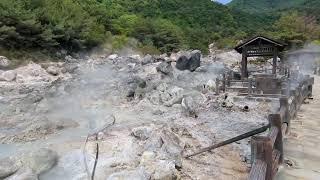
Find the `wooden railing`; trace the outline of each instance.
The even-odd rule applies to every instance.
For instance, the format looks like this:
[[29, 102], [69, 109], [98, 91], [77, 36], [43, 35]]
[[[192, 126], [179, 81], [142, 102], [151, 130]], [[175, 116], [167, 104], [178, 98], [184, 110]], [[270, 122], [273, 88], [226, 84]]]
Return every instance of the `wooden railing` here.
[[270, 114], [268, 118], [269, 119], [270, 127], [268, 134], [261, 136], [253, 136], [251, 140], [251, 160], [252, 166], [249, 177], [249, 180], [273, 180], [278, 170], [279, 165], [283, 162], [284, 155], [283, 150], [283, 139], [285, 135], [290, 127], [290, 121], [296, 117], [297, 112], [304, 100], [312, 95], [312, 86], [314, 83], [314, 78], [306, 77], [296, 88], [295, 90], [291, 90], [288, 96], [284, 96], [280, 98], [280, 108], [277, 114]]

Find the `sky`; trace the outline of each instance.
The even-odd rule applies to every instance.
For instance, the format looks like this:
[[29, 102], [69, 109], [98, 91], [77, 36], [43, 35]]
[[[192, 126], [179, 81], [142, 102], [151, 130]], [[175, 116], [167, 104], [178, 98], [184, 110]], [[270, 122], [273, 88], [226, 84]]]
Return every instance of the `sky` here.
[[232, 0], [216, 0], [219, 2], [223, 4], [225, 4], [231, 1]]

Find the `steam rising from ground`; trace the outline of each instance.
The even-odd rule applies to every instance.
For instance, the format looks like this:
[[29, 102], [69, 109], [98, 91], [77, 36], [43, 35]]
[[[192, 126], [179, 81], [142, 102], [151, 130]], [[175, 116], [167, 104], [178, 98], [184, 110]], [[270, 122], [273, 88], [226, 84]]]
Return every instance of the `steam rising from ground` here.
[[316, 67], [319, 67], [320, 63], [320, 46], [313, 44], [307, 44], [303, 49], [289, 53], [288, 59], [287, 61], [291, 67], [292, 70], [300, 70], [302, 74], [311, 75], [313, 74]]

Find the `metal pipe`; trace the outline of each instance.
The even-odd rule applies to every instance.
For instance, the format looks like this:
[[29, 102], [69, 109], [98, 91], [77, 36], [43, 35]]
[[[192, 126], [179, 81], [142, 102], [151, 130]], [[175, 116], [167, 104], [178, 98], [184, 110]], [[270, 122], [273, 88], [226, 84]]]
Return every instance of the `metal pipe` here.
[[223, 146], [236, 142], [241, 140], [255, 135], [266, 131], [270, 126], [270, 124], [267, 125], [262, 127], [251, 131], [238, 136], [227, 140], [219, 143], [202, 149], [195, 153], [188, 155], [184, 156], [184, 158], [187, 158], [198, 155], [203, 153], [220, 147]]

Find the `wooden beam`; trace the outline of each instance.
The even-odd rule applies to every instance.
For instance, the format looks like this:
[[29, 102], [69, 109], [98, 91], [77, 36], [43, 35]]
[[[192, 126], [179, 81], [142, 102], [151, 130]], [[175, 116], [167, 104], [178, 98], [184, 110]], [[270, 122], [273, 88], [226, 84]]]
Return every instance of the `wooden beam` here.
[[276, 74], [277, 67], [277, 63], [278, 51], [277, 47], [274, 47], [273, 62], [273, 68], [272, 73], [275, 74]]
[[244, 45], [242, 54], [241, 69], [241, 77], [242, 79], [246, 79], [248, 77], [247, 66], [247, 47], [245, 46]]

